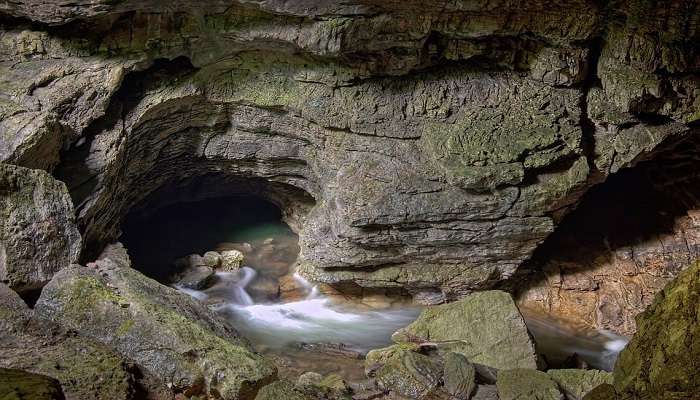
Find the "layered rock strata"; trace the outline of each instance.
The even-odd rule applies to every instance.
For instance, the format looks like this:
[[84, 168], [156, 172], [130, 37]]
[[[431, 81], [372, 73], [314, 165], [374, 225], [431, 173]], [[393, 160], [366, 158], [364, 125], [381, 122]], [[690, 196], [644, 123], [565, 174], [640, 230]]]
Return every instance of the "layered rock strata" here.
[[662, 8], [641, 0], [603, 4], [593, 1], [482, 3], [445, 2], [428, 7], [422, 2], [336, 1], [175, 2], [40, 2], [22, 0], [0, 5], [2, 37], [0, 49], [0, 161], [50, 171], [69, 185], [84, 238], [83, 259], [94, 258], [105, 244], [117, 238], [122, 218], [159, 187], [202, 184], [218, 195], [222, 190], [260, 194], [279, 204], [301, 237], [300, 272], [320, 281], [374, 288], [402, 288], [424, 299], [450, 299], [508, 278], [553, 230], [586, 189], [612, 173], [653, 156], [658, 146], [693, 134], [698, 118], [698, 4], [677, 0]]

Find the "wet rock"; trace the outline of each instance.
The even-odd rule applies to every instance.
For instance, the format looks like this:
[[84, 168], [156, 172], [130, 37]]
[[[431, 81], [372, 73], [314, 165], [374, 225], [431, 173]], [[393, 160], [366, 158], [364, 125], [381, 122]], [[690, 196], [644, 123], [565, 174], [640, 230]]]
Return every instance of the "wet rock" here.
[[222, 257], [221, 256], [218, 252], [213, 251], [209, 251], [203, 254], [203, 260], [205, 264], [205, 265], [211, 268], [215, 269], [221, 266]]
[[651, 306], [637, 317], [637, 332], [627, 346], [620, 354], [613, 372], [615, 389], [623, 396], [638, 398], [692, 398], [697, 395], [697, 389], [700, 385], [700, 370], [697, 366], [700, 359], [700, 326], [697, 322], [697, 317], [700, 313], [700, 262], [695, 262], [657, 294]]
[[301, 349], [307, 351], [341, 357], [355, 359], [359, 359], [363, 358], [362, 353], [347, 347], [344, 343], [301, 343], [300, 346]]
[[291, 382], [284, 380], [280, 380], [263, 387], [259, 390], [254, 400], [313, 400], [314, 398], [306, 395], [296, 390], [294, 386]]
[[612, 384], [612, 374], [608, 372], [595, 370], [569, 369], [560, 369], [558, 370], [550, 370], [546, 372], [559, 386], [561, 390], [565, 395], [567, 400], [582, 400], [584, 396], [594, 388], [605, 383]]
[[81, 250], [81, 237], [76, 225], [72, 201], [64, 184], [45, 172], [0, 163], [0, 280], [16, 290], [27, 290], [39, 288], [49, 280], [61, 268], [77, 261]]
[[274, 301], [280, 299], [280, 284], [276, 279], [260, 275], [258, 275], [251, 283], [246, 286], [246, 291], [255, 299], [261, 299], [261, 301]]
[[99, 342], [130, 359], [174, 389], [192, 394], [215, 394], [224, 399], [245, 398], [272, 379], [276, 372], [272, 365], [250, 350], [245, 340], [241, 339], [236, 331], [196, 300], [147, 278], [134, 269], [119, 267], [109, 259], [101, 259], [91, 268], [72, 266], [63, 270], [45, 287], [35, 309], [37, 315]]
[[394, 333], [391, 339], [398, 343], [425, 342], [435, 343], [441, 352], [454, 352], [461, 353], [471, 361], [498, 369], [523, 368], [537, 368], [537, 358], [533, 342], [522, 317], [510, 295], [501, 291], [487, 291], [472, 294], [458, 301], [425, 309], [414, 323]]
[[474, 394], [471, 398], [471, 400], [499, 400], [498, 394], [498, 390], [496, 385], [478, 385]]
[[177, 285], [189, 289], [200, 290], [206, 288], [212, 283], [215, 271], [210, 266], [195, 266], [187, 269], [180, 274], [181, 278], [178, 280]]
[[[381, 366], [373, 372], [378, 384], [383, 388], [392, 393], [412, 399], [423, 399], [446, 398], [447, 394], [442, 387], [442, 381], [443, 367], [441, 363], [430, 357], [402, 348], [396, 348], [380, 362]], [[369, 362], [377, 362], [376, 358]]]
[[0, 368], [0, 398], [10, 400], [16, 399], [19, 400], [64, 400], [65, 398], [58, 381], [47, 376], [31, 373], [24, 371]]
[[323, 375], [315, 372], [306, 372], [300, 375], [297, 381], [296, 386], [302, 390], [314, 386], [318, 386], [323, 379]]
[[465, 357], [461, 354], [457, 353], [448, 353], [444, 358], [444, 368], [443, 379], [445, 390], [457, 400], [467, 400], [471, 398], [471, 395], [476, 386], [476, 370], [473, 364]]
[[560, 392], [556, 382], [549, 377], [546, 373], [530, 369], [513, 369], [509, 370], [500, 370], [497, 383], [498, 393], [500, 400], [563, 400], [564, 398]]
[[237, 250], [226, 250], [221, 252], [221, 269], [224, 271], [235, 271], [239, 269], [245, 257], [244, 257], [243, 253]]

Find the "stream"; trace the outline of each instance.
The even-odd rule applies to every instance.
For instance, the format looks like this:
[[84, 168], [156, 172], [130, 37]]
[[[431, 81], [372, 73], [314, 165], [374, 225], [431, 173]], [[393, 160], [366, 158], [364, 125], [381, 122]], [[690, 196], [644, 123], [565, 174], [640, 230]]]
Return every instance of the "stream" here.
[[[286, 227], [268, 225], [247, 231], [245, 243], [220, 243], [216, 250], [239, 249], [245, 250], [246, 264], [237, 272], [216, 272], [213, 285], [204, 290], [178, 289], [203, 302], [226, 317], [238, 331], [250, 341], [257, 350], [275, 360], [280, 367], [281, 376], [294, 377], [304, 372], [337, 373], [349, 380], [361, 380], [365, 379], [362, 358], [369, 350], [390, 345], [392, 333], [409, 324], [420, 314], [421, 307], [402, 301], [386, 306], [369, 306], [356, 299], [344, 299], [323, 294], [312, 284], [290, 272], [298, 253], [297, 237]], [[579, 359], [595, 369], [611, 370], [617, 355], [627, 343], [627, 339], [605, 331], [588, 330], [572, 326], [551, 316], [523, 312], [527, 324], [537, 344], [538, 352], [544, 354], [550, 366], [563, 366], [571, 355], [576, 353]], [[279, 289], [281, 283], [291, 279], [297, 290], [293, 296], [280, 296]]]

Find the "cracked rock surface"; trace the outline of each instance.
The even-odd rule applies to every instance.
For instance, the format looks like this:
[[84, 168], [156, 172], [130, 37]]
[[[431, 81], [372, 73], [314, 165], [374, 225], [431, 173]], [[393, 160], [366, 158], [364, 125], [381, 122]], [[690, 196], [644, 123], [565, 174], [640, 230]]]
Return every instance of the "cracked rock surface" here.
[[698, 3], [678, 0], [661, 7], [642, 0], [623, 1], [608, 5], [584, 0], [531, 2], [527, 1], [440, 2], [351, 0], [347, 1], [186, 1], [54, 1], [18, 0], [0, 4], [0, 162], [51, 172], [69, 187], [83, 239], [82, 258], [89, 261], [119, 236], [121, 220], [131, 210], [154, 198], [167, 202], [163, 187], [183, 197], [192, 181], [216, 195], [235, 193], [259, 194], [278, 204], [300, 237], [299, 271], [307, 277], [341, 287], [350, 284], [370, 288], [401, 288], [419, 298], [445, 300], [490, 287], [512, 276], [576, 205], [587, 190], [610, 175], [654, 157], [658, 148], [695, 137], [700, 106]]

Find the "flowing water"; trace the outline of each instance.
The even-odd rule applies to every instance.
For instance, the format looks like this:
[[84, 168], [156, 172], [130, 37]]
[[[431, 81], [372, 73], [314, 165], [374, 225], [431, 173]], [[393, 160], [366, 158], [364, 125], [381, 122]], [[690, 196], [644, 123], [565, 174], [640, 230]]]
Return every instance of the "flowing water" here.
[[[297, 237], [283, 224], [265, 224], [236, 235], [237, 242], [220, 243], [215, 250], [237, 249], [245, 253], [247, 263], [237, 272], [217, 272], [215, 282], [205, 290], [178, 289], [200, 300], [229, 319], [242, 335], [249, 339], [257, 350], [277, 361], [282, 376], [291, 378], [307, 371], [323, 373], [338, 373], [346, 379], [356, 381], [364, 379], [362, 356], [369, 350], [390, 345], [391, 333], [409, 324], [419, 315], [421, 308], [404, 303], [384, 308], [371, 308], [357, 300], [326, 296], [290, 270], [298, 254]], [[618, 353], [626, 343], [626, 339], [608, 332], [588, 330], [573, 326], [550, 316], [524, 312], [528, 326], [536, 341], [539, 353], [544, 354], [550, 366], [565, 367], [567, 358], [574, 354], [591, 367], [610, 370]], [[292, 286], [293, 290], [283, 294], [280, 288]]]

